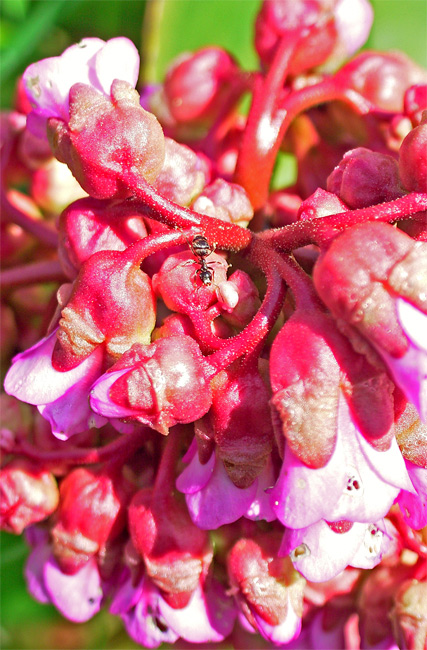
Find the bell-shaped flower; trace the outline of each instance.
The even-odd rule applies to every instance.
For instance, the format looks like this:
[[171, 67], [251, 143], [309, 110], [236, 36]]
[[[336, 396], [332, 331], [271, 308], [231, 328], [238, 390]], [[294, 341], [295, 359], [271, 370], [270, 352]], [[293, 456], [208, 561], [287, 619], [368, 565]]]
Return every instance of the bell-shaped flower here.
[[228, 574], [237, 603], [250, 624], [265, 638], [275, 644], [287, 643], [300, 634], [303, 602], [304, 582], [301, 577], [293, 568], [289, 558], [279, 557], [280, 535], [269, 533], [252, 538], [243, 538], [236, 542], [228, 554], [227, 559]]
[[214, 450], [206, 462], [202, 463], [197, 452], [197, 444], [195, 439], [183, 459], [188, 464], [178, 478], [176, 484], [178, 490], [184, 493], [189, 513], [193, 521], [199, 528], [211, 530], [235, 521], [244, 516], [250, 519], [271, 521], [277, 518], [270, 507], [270, 498], [266, 491], [274, 482], [274, 474], [271, 462], [268, 462], [264, 469], [254, 481], [247, 488], [239, 488], [231, 481], [222, 462]]
[[362, 147], [347, 151], [340, 162], [328, 177], [327, 182], [327, 190], [336, 195], [351, 209], [356, 209], [396, 199], [403, 195], [404, 191], [400, 182], [398, 165], [394, 157]]
[[272, 61], [281, 41], [292, 36], [297, 30], [301, 33], [299, 46], [293, 57], [291, 70], [294, 75], [324, 63], [335, 68], [358, 49], [367, 39], [373, 20], [373, 10], [368, 0], [359, 0], [351, 2], [347, 0], [337, 0], [331, 3], [324, 0], [309, 1], [303, 0], [265, 0], [256, 22], [255, 47], [263, 63], [269, 65]]
[[352, 417], [360, 432], [373, 447], [384, 450], [390, 446], [394, 433], [394, 415], [393, 384], [384, 372], [371, 365], [364, 356], [355, 352], [347, 338], [340, 333], [331, 318], [318, 309], [302, 310], [296, 311], [286, 322], [274, 340], [270, 356], [270, 373], [273, 396], [271, 400], [273, 418], [279, 449], [283, 449], [284, 437], [293, 454], [309, 467], [316, 468], [324, 467], [330, 459], [335, 448], [338, 425], [338, 406], [342, 394], [348, 400]]
[[98, 38], [86, 38], [66, 49], [62, 55], [45, 59], [32, 64], [25, 71], [23, 77], [26, 92], [32, 108], [28, 121], [29, 128], [38, 136], [46, 136], [46, 123], [48, 118], [55, 117], [67, 122], [69, 118], [69, 91], [73, 85], [80, 82], [90, 85], [97, 91], [109, 96], [112, 83], [115, 79], [125, 80], [135, 88], [139, 72], [139, 55], [136, 47], [128, 38], [118, 37], [105, 42]]
[[286, 529], [279, 554], [285, 556], [289, 554], [295, 568], [308, 580], [312, 582], [325, 582], [335, 577], [349, 565], [357, 568], [370, 569], [376, 566], [381, 560], [388, 547], [390, 537], [383, 520], [376, 523], [366, 523], [342, 521], [332, 523], [322, 520], [301, 529]]
[[351, 227], [335, 239], [327, 250], [322, 253], [314, 269], [314, 282], [319, 295], [336, 317], [357, 328], [369, 341], [384, 359], [396, 383], [416, 407], [423, 421], [427, 420], [427, 299], [427, 243], [413, 241], [408, 235], [388, 224], [371, 222]]
[[185, 607], [175, 609], [166, 602], [158, 589], [146, 574], [134, 587], [131, 576], [125, 581], [113, 599], [110, 611], [121, 616], [129, 635], [138, 643], [149, 648], [157, 647], [162, 643], [173, 643], [180, 637], [192, 643], [220, 642], [232, 632], [236, 616], [236, 611], [233, 599], [227, 596], [221, 584], [214, 579], [210, 579], [204, 587], [198, 587]]
[[101, 427], [107, 420], [91, 411], [88, 400], [89, 392], [92, 385], [102, 372], [104, 364], [104, 353], [101, 347], [97, 347], [77, 366], [65, 372], [57, 370], [52, 363], [52, 356], [57, 344], [57, 329], [28, 350], [19, 354], [13, 359], [13, 363], [6, 376], [4, 384], [5, 391], [23, 401], [37, 406], [39, 411], [52, 427], [52, 432], [57, 438], [65, 440], [72, 435], [83, 432], [91, 426]]
[[201, 193], [193, 203], [192, 207], [196, 212], [204, 214], [245, 227], [252, 219], [254, 212], [248, 196], [244, 188], [237, 184], [228, 182], [221, 178], [217, 178], [215, 181], [203, 189]]
[[62, 571], [53, 556], [44, 531], [31, 531], [29, 539], [33, 549], [28, 558], [25, 567], [25, 576], [29, 593], [39, 602], [53, 604], [64, 617], [74, 622], [84, 622], [90, 619], [100, 610], [103, 597], [100, 577], [96, 561], [92, 559], [74, 575], [68, 575]]
[[217, 293], [218, 287], [227, 282], [227, 274], [228, 264], [224, 258], [213, 252], [205, 258], [206, 265], [213, 275], [210, 283], [204, 283], [200, 276], [200, 265], [191, 251], [182, 251], [168, 256], [158, 273], [153, 276], [153, 287], [155, 291], [162, 299], [170, 310], [191, 316], [195, 311], [199, 313], [205, 311], [217, 301]]
[[186, 606], [195, 590], [205, 581], [213, 556], [213, 550], [207, 532], [200, 529], [192, 522], [184, 502], [171, 495], [169, 489], [166, 493], [146, 488], [135, 493], [128, 510], [129, 526], [131, 538], [134, 546], [143, 559], [148, 576], [161, 591], [163, 597], [174, 609]]
[[167, 435], [169, 427], [179, 423], [189, 423], [202, 416], [207, 412], [211, 404], [211, 394], [207, 373], [207, 365], [197, 343], [190, 336], [179, 335], [166, 338], [161, 338], [149, 345], [136, 344], [94, 384], [91, 392], [90, 403], [93, 410], [104, 417], [123, 418], [145, 424]]
[[287, 527], [299, 529], [312, 525], [322, 519], [329, 521], [347, 520], [367, 523], [378, 520], [385, 516], [401, 489], [414, 492], [402, 455], [394, 437], [389, 448], [385, 450], [378, 450], [372, 447], [362, 434], [353, 419], [347, 402], [344, 396], [340, 396], [338, 406], [338, 417], [337, 438], [333, 452], [328, 462], [322, 467], [315, 469], [309, 467], [300, 460], [287, 445], [280, 475], [276, 485], [271, 492], [272, 506], [279, 520]]

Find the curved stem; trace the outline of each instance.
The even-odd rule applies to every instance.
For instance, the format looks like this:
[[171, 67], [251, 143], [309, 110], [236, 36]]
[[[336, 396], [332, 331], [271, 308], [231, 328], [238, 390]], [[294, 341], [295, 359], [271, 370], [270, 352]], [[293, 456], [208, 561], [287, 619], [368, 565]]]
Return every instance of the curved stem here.
[[4, 270], [0, 275], [0, 287], [4, 289], [19, 286], [47, 282], [65, 282], [67, 279], [58, 260], [51, 261], [43, 261], [25, 265], [19, 266]]
[[178, 205], [160, 195], [155, 189], [140, 177], [128, 171], [123, 173], [122, 180], [126, 185], [140, 201], [132, 203], [142, 215], [161, 222], [172, 228], [177, 228], [184, 230], [195, 228], [206, 236], [211, 246], [226, 250], [239, 251], [245, 248], [250, 244], [252, 237], [251, 232], [239, 226], [204, 215]]
[[[350, 105], [360, 114], [365, 114], [374, 108], [372, 104], [352, 89], [346, 88], [338, 73], [335, 77], [327, 77], [318, 83], [290, 93], [276, 106], [269, 93], [274, 92], [277, 98], [279, 92], [283, 90], [275, 78], [270, 85], [268, 76], [264, 85], [259, 83], [256, 89], [257, 97], [254, 97], [253, 109], [250, 114], [244, 140], [237, 163], [235, 181], [243, 186], [250, 196], [254, 209], [258, 209], [264, 205], [268, 195], [269, 185], [277, 154], [287, 129], [298, 114], [317, 105], [335, 100], [340, 100]], [[278, 62], [282, 65], [278, 69], [284, 77], [286, 72], [283, 68], [287, 52], [283, 51], [284, 60]], [[256, 122], [252, 125], [251, 120]]]
[[0, 203], [3, 215], [3, 219], [14, 223], [19, 226], [24, 230], [34, 236], [41, 243], [52, 248], [56, 248], [58, 244], [58, 237], [56, 232], [48, 225], [41, 220], [34, 219], [11, 203], [4, 188], [1, 188], [0, 199]]
[[271, 265], [270, 260], [261, 259], [259, 264], [266, 265], [262, 270], [265, 272], [267, 279], [267, 290], [263, 301], [259, 310], [249, 325], [234, 338], [226, 340], [227, 345], [206, 358], [211, 367], [211, 378], [216, 374], [243, 355], [248, 355], [263, 342], [273, 326], [280, 312], [283, 302], [285, 294], [285, 290], [283, 282], [274, 262]]
[[393, 201], [327, 216], [320, 218], [296, 222], [279, 229], [272, 229], [258, 234], [257, 236], [277, 250], [288, 253], [297, 248], [311, 244], [325, 245], [343, 230], [353, 225], [370, 221], [392, 222], [401, 219], [408, 218], [418, 212], [427, 210], [427, 194], [417, 193], [412, 193]]
[[227, 343], [227, 339], [221, 339], [213, 333], [211, 328], [212, 318], [208, 312], [195, 311], [187, 314], [191, 321], [199, 341], [203, 346], [211, 351], [217, 350]]
[[141, 445], [145, 440], [144, 434], [151, 433], [151, 429], [145, 428], [130, 434], [122, 435], [105, 446], [97, 448], [76, 448], [66, 449], [62, 448], [55, 450], [44, 451], [34, 446], [25, 439], [20, 440], [12, 450], [14, 454], [26, 456], [28, 458], [39, 461], [43, 463], [60, 463], [64, 462], [77, 465], [95, 464], [117, 458], [117, 454], [125, 452], [128, 456], [134, 453]]
[[139, 265], [149, 256], [165, 248], [175, 245], [186, 243], [185, 233], [174, 230], [173, 231], [159, 234], [150, 235], [139, 240], [132, 244], [124, 251], [124, 255]]

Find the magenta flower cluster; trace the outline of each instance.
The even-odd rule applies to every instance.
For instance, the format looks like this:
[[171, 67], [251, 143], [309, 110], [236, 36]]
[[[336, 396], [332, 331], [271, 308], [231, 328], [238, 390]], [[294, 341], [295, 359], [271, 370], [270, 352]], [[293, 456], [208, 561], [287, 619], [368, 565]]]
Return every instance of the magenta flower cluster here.
[[[70, 621], [86, 622], [104, 606], [122, 619], [129, 635], [145, 648], [183, 639], [194, 644], [228, 641], [237, 648], [255, 647], [257, 633], [267, 648], [424, 648], [427, 626], [427, 73], [402, 53], [355, 52], [367, 39], [373, 17], [368, 0], [264, 0], [256, 19], [255, 40], [260, 70], [245, 72], [228, 52], [213, 46], [177, 57], [160, 85], [136, 89], [140, 56], [127, 38], [87, 38], [58, 56], [29, 65], [19, 83], [14, 110], [4, 115], [3, 170], [4, 238], [3, 362], [10, 365], [4, 381], [0, 518], [3, 530], [25, 535], [31, 548], [25, 571], [28, 589], [37, 601], [51, 603]], [[293, 186], [270, 190], [277, 162], [284, 152], [293, 156], [298, 170]], [[249, 114], [241, 114], [241, 98], [250, 93]]]

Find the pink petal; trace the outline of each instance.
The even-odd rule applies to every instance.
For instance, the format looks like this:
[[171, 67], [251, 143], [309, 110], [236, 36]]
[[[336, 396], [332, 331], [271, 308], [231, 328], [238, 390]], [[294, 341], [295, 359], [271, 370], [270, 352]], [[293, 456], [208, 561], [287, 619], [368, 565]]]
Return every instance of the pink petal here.
[[257, 491], [257, 480], [249, 487], [245, 489], [237, 488], [229, 478], [222, 463], [215, 457], [216, 461], [212, 475], [203, 488], [196, 492], [186, 494], [186, 503], [193, 522], [200, 528], [213, 530], [225, 524], [234, 522], [246, 513], [253, 502]]
[[367, 524], [354, 523], [349, 531], [342, 533], [335, 533], [323, 519], [308, 527], [298, 530], [286, 529], [279, 554], [283, 556], [289, 554], [295, 568], [308, 580], [314, 582], [321, 582], [329, 580], [335, 577], [349, 565], [363, 541]]
[[128, 612], [131, 608], [135, 606], [141, 597], [143, 589], [143, 581], [141, 580], [134, 586], [133, 581], [130, 571], [127, 571], [129, 575], [128, 577], [120, 586], [116, 591], [112, 600], [109, 611], [113, 614], [118, 615]]
[[51, 554], [51, 548], [48, 543], [43, 543], [36, 546], [32, 551], [28, 557], [25, 565], [24, 572], [28, 590], [32, 597], [39, 602], [46, 604], [46, 603], [50, 603], [50, 596], [46, 589], [44, 579], [44, 566]]
[[6, 376], [5, 385], [6, 392], [25, 402], [36, 405], [42, 405], [50, 403], [61, 397], [78, 382], [84, 380], [89, 375], [93, 384], [94, 376], [101, 364], [102, 350], [101, 345], [86, 359], [74, 369], [66, 372], [59, 372], [52, 367], [52, 354], [56, 341], [56, 329], [52, 334], [43, 339], [31, 348], [15, 357], [12, 366]]
[[63, 574], [55, 560], [51, 557], [46, 563], [44, 569], [44, 577], [46, 589], [50, 596], [51, 601], [60, 612], [67, 618], [75, 622], [83, 622], [89, 620], [100, 610], [102, 598], [101, 582], [96, 562], [93, 558], [74, 575]]
[[[194, 439], [183, 460], [189, 463], [183, 471], [178, 477], [176, 481], [176, 486], [178, 490], [185, 494], [195, 494], [205, 487], [211, 478], [215, 468], [216, 459], [214, 451], [206, 464], [201, 464], [199, 458], [197, 451], [197, 443]], [[192, 454], [191, 460], [189, 460], [190, 450]]]
[[272, 507], [282, 524], [291, 528], [304, 528], [323, 518], [327, 518], [327, 514], [332, 510], [346, 486], [347, 478], [345, 471], [344, 452], [341, 441], [341, 436], [338, 430], [335, 449], [329, 461], [324, 467], [314, 470], [303, 464], [291, 451], [287, 445], [285, 449], [285, 455], [280, 475], [277, 484], [271, 493]]
[[125, 368], [120, 370], [106, 373], [99, 378], [93, 385], [90, 392], [90, 405], [93, 411], [105, 417], [112, 418], [122, 418], [137, 415], [134, 409], [124, 407], [111, 401], [109, 394], [110, 389], [117, 379], [128, 372], [130, 368]]
[[373, 524], [368, 524], [365, 528], [363, 540], [358, 550], [357, 550], [350, 563], [354, 568], [369, 569], [374, 568], [381, 560], [383, 555], [387, 550], [391, 539], [386, 530], [384, 521]]
[[209, 587], [205, 593], [199, 585], [193, 594], [187, 606], [181, 609], [173, 609], [161, 597], [159, 601], [159, 609], [162, 615], [169, 625], [179, 636], [192, 643], [220, 642], [232, 632], [236, 615], [236, 609], [233, 600], [227, 596], [222, 586], [215, 580]]
[[141, 595], [135, 607], [128, 612], [121, 615], [128, 633], [131, 638], [145, 648], [153, 648], [157, 647], [163, 643], [173, 643], [178, 639], [178, 635], [170, 628], [162, 617], [159, 610], [159, 603], [160, 597], [158, 589], [154, 586], [152, 582], [144, 576], [141, 582]]
[[272, 463], [270, 458], [267, 464], [258, 477], [258, 484], [256, 494], [254, 499], [244, 516], [249, 519], [256, 521], [264, 520], [269, 522], [275, 520], [277, 517], [271, 505], [271, 499], [270, 494], [266, 491], [271, 489], [275, 482], [274, 472]]
[[289, 594], [287, 596], [288, 608], [286, 618], [279, 625], [273, 626], [269, 624], [258, 614], [252, 609], [252, 613], [255, 619], [260, 634], [266, 639], [278, 645], [287, 643], [297, 638], [301, 631], [301, 619], [293, 609]]
[[408, 399], [415, 405], [423, 422], [427, 422], [427, 315], [403, 299], [399, 298], [396, 301], [396, 308], [399, 321], [409, 341], [408, 351], [398, 359], [379, 350], [389, 367], [395, 381], [405, 394]]
[[412, 494], [408, 491], [402, 490], [397, 500], [402, 512], [404, 518], [408, 525], [415, 530], [419, 530], [423, 528], [427, 525], [427, 472], [426, 468], [420, 467], [406, 460], [406, 465], [416, 494]]
[[133, 42], [123, 36], [109, 39], [98, 53], [95, 60], [95, 65], [99, 89], [109, 96], [112, 82], [116, 79], [128, 81], [134, 88], [138, 80], [139, 72], [139, 53]]

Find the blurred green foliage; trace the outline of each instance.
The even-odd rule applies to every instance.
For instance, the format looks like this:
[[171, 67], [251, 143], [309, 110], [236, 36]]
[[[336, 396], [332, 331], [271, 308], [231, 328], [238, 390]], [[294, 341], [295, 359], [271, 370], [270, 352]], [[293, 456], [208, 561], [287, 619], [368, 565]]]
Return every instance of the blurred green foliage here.
[[[146, 21], [150, 20], [151, 32], [142, 41], [142, 29], [146, 2], [142, 0], [2, 0], [0, 5], [1, 107], [11, 106], [16, 79], [30, 62], [59, 54], [68, 46], [86, 36], [97, 36], [105, 40], [122, 34], [133, 40], [142, 53], [145, 81], [161, 80], [168, 63], [177, 54], [210, 44], [218, 44], [230, 50], [245, 68], [256, 66], [256, 56], [252, 46], [253, 20], [259, 6], [259, 0], [158, 0], [151, 2]], [[119, 620], [103, 612], [87, 624], [77, 625], [64, 620], [52, 607], [35, 603], [27, 594], [22, 570], [29, 550], [22, 538], [2, 533], [0, 539], [1, 580], [0, 605], [1, 610], [0, 646], [3, 650], [82, 649], [101, 648], [130, 650], [139, 647], [129, 640], [123, 631]], [[427, 4], [425, 0], [373, 0], [375, 21], [367, 47], [382, 50], [402, 50], [423, 66], [427, 66]]]

